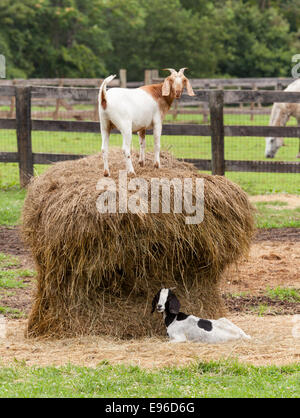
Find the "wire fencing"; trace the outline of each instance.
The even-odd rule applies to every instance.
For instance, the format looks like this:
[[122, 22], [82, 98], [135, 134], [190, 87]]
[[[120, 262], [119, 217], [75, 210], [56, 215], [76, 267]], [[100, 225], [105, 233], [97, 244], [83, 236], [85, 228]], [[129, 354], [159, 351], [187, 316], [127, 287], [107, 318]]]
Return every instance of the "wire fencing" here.
[[[192, 98], [183, 94], [181, 102], [175, 102], [165, 120], [161, 142], [161, 148], [170, 152], [176, 157], [192, 161], [202, 171], [224, 174], [239, 184], [248, 192], [252, 194], [279, 192], [299, 193], [300, 171], [298, 158], [300, 129], [295, 118], [291, 117], [286, 127], [268, 127], [273, 101], [300, 102], [300, 93], [293, 93], [277, 91], [245, 90], [204, 90], [195, 88], [196, 96]], [[45, 169], [45, 164], [79, 157], [100, 152], [101, 146], [101, 138], [98, 117], [96, 110], [98, 89], [88, 88], [34, 87], [24, 86], [17, 89], [27, 89], [28, 96], [25, 102], [19, 99], [15, 100], [17, 111], [12, 112], [12, 106], [0, 106], [0, 116], [6, 111], [6, 117], [0, 117], [0, 179], [10, 174], [12, 162], [24, 174], [20, 181], [26, 183], [31, 173], [37, 174]], [[280, 147], [274, 159], [270, 160], [265, 157], [265, 136], [285, 137], [284, 146]], [[16, 92], [15, 87], [0, 87], [0, 97], [8, 95], [10, 102], [14, 100]], [[121, 147], [122, 138], [119, 132], [112, 132], [110, 140], [110, 147]], [[221, 102], [213, 112], [211, 98], [218, 95], [222, 98]], [[153, 140], [152, 133], [148, 131], [146, 141], [148, 150], [153, 150]], [[132, 148], [138, 150], [139, 144], [137, 135], [133, 135]], [[47, 98], [48, 106], [52, 100], [53, 106], [41, 107]], [[54, 119], [58, 101], [60, 110]], [[68, 106], [72, 106], [72, 110], [66, 110], [68, 117], [64, 111]]]

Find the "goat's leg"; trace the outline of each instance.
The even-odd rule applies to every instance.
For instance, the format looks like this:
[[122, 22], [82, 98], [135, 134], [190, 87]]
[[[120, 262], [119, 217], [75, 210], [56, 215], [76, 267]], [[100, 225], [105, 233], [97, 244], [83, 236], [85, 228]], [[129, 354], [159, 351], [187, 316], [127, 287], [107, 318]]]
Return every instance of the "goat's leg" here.
[[110, 122], [106, 120], [101, 119], [101, 130], [102, 142], [102, 146], [101, 151], [102, 149], [102, 155], [104, 166], [104, 175], [105, 177], [109, 176], [108, 154], [109, 143], [110, 127]]
[[156, 123], [154, 126], [153, 130], [154, 142], [154, 167], [156, 168], [160, 168], [160, 139], [162, 130], [162, 126], [161, 123]]
[[135, 172], [132, 164], [131, 155], [130, 149], [132, 140], [132, 133], [131, 128], [129, 129], [123, 130], [121, 131], [123, 138], [123, 146], [122, 148], [124, 155], [126, 163], [126, 169], [129, 175], [130, 174], [135, 174]]
[[145, 138], [146, 130], [144, 129], [145, 130], [140, 130], [138, 133], [139, 137], [140, 149], [139, 162], [140, 166], [144, 166], [145, 164]]
[[185, 335], [184, 334], [180, 334], [178, 335], [174, 335], [169, 337], [169, 342], [174, 343], [183, 342], [187, 341], [187, 339]]

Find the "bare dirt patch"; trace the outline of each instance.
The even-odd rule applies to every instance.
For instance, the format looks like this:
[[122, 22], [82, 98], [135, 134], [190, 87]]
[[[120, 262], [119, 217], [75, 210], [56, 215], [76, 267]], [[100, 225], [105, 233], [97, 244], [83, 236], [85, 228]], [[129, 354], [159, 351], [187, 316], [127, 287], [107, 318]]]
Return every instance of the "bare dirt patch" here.
[[29, 286], [25, 288], [14, 289], [7, 291], [0, 290], [0, 306], [11, 309], [5, 315], [11, 318], [19, 317], [25, 317], [29, 314], [32, 302], [33, 283], [31, 282]]
[[28, 251], [25, 248], [20, 237], [20, 232], [18, 227], [8, 228], [4, 227], [0, 227], [0, 252], [7, 253], [5, 254], [20, 255], [28, 255]]
[[230, 313], [239, 313], [239, 312], [252, 314], [255, 312], [262, 315], [296, 315], [300, 314], [300, 303], [283, 300], [276, 299], [266, 296], [240, 296], [238, 295], [233, 297], [231, 294], [226, 294], [222, 297], [224, 297], [226, 306]]
[[263, 229], [257, 230], [254, 241], [257, 242], [265, 241], [288, 242], [300, 242], [300, 228], [270, 228], [268, 229]]
[[[287, 204], [282, 207], [277, 208], [280, 209], [295, 209], [300, 207], [300, 196], [296, 195], [286, 194], [276, 194], [272, 195], [263, 195], [249, 196], [249, 200], [253, 203], [260, 202], [275, 202], [279, 201]], [[274, 205], [270, 205], [270, 207], [274, 208]]]
[[293, 316], [259, 317], [251, 315], [237, 316], [230, 315], [230, 319], [252, 336], [251, 340], [241, 340], [220, 345], [212, 345], [188, 342], [182, 343], [170, 343], [164, 338], [153, 338], [125, 341], [95, 336], [58, 340], [24, 339], [25, 320], [8, 321], [6, 339], [0, 339], [0, 361], [2, 365], [8, 365], [18, 361], [23, 361], [28, 365], [37, 365], [44, 366], [53, 365], [57, 366], [69, 363], [77, 365], [93, 367], [104, 361], [108, 361], [112, 364], [124, 364], [137, 365], [144, 368], [175, 366], [183, 366], [195, 361], [202, 361], [237, 358], [241, 361], [256, 365], [280, 365], [298, 362], [300, 358], [300, 338], [293, 337], [293, 331], [295, 324]]
[[300, 242], [288, 242], [262, 241], [253, 243], [248, 259], [243, 260], [239, 265], [229, 270], [224, 276], [224, 284], [222, 287], [222, 292], [234, 294], [244, 292], [253, 296], [263, 294], [269, 288], [274, 288], [279, 286], [284, 287], [291, 287], [300, 288]]

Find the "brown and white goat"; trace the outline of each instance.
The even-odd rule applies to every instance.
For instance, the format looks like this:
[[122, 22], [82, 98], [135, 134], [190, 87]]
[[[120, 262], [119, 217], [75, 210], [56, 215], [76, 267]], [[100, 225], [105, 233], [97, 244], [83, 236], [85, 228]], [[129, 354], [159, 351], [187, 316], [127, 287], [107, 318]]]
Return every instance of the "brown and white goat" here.
[[145, 162], [145, 139], [146, 129], [153, 129], [154, 143], [154, 168], [160, 168], [160, 141], [163, 119], [170, 108], [174, 100], [180, 98], [185, 86], [190, 97], [195, 95], [189, 80], [185, 77], [184, 72], [185, 68], [180, 69], [178, 72], [173, 69], [169, 68], [170, 74], [163, 83], [144, 86], [136, 89], [114, 88], [106, 91], [106, 85], [115, 78], [115, 75], [110, 76], [105, 79], [101, 85], [99, 93], [99, 114], [101, 127], [102, 143], [102, 152], [104, 164], [104, 176], [109, 176], [108, 154], [109, 138], [110, 132], [113, 128], [117, 128], [121, 132], [123, 139], [123, 144], [122, 148], [124, 153], [127, 172], [135, 174], [131, 159], [130, 149], [132, 138], [132, 133], [137, 132], [139, 137], [140, 147], [139, 165], [143, 166]]

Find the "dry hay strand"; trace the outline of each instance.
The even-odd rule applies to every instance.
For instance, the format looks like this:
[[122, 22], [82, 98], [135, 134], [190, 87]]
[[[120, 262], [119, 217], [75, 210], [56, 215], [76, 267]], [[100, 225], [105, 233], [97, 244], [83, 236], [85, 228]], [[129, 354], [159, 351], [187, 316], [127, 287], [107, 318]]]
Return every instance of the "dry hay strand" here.
[[[162, 153], [160, 170], [153, 170], [153, 155], [147, 152], [145, 168], [138, 165], [138, 155], [133, 153], [133, 163], [136, 169], [136, 176], [144, 178], [150, 184], [151, 178], [204, 178], [204, 221], [197, 225], [185, 225], [185, 213], [179, 214], [172, 213], [142, 214], [123, 213], [101, 214], [96, 210], [96, 201], [100, 193], [96, 188], [96, 184], [103, 176], [103, 163], [100, 155], [91, 156], [75, 161], [68, 161], [55, 164], [45, 173], [31, 181], [23, 209], [22, 229], [24, 241], [31, 250], [37, 268], [37, 286], [26, 332], [28, 336], [52, 336], [61, 337], [90, 334], [104, 334], [121, 338], [142, 337], [166, 333], [162, 321], [150, 315], [151, 299], [163, 284], [168, 287], [176, 286], [176, 293], [182, 302], [182, 308], [196, 315], [215, 318], [224, 314], [224, 307], [219, 290], [220, 279], [225, 268], [247, 254], [254, 231], [253, 220], [253, 209], [246, 195], [239, 186], [220, 176], [200, 175], [192, 165], [177, 160], [168, 153]], [[111, 177], [118, 184], [119, 170], [125, 169], [122, 150], [110, 150]]]
[[293, 328], [295, 327], [294, 316], [290, 315], [262, 316], [241, 314], [227, 317], [253, 338], [249, 340], [239, 340], [221, 344], [206, 344], [193, 342], [175, 343], [170, 343], [166, 337], [157, 337], [125, 340], [99, 335], [90, 335], [60, 339], [52, 339], [38, 338], [29, 340], [23, 337], [27, 322], [23, 319], [7, 320], [7, 330], [5, 339], [0, 339], [0, 362], [1, 366], [15, 365], [16, 360], [26, 362], [26, 366], [59, 366], [69, 364], [91, 367], [97, 367], [103, 361], [113, 364], [125, 364], [149, 369], [171, 367], [180, 367], [200, 361], [231, 359], [255, 365], [275, 365], [294, 364], [300, 361], [300, 339], [293, 336]]

